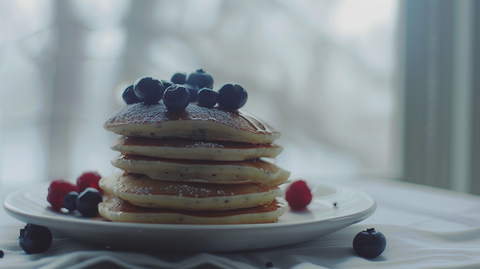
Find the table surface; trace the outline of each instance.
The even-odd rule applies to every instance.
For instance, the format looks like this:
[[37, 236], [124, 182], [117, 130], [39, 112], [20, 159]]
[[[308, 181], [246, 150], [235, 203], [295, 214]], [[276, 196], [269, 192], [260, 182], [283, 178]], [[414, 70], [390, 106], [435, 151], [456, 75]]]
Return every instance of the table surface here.
[[[43, 266], [47, 268], [84, 268], [105, 267], [144, 268], [158, 267], [167, 268], [265, 268], [265, 264], [270, 261], [278, 268], [451, 268], [480, 268], [480, 197], [403, 182], [383, 179], [334, 179], [335, 184], [358, 189], [372, 196], [377, 203], [377, 210], [372, 216], [365, 220], [329, 235], [296, 245], [252, 251], [225, 253], [180, 253], [132, 252], [108, 249], [104, 247], [55, 235], [53, 244], [46, 253], [29, 255], [23, 252], [18, 243], [19, 229], [23, 228], [25, 224], [9, 216], [4, 210], [0, 210], [0, 249], [4, 251], [4, 257], [0, 261], [0, 268], [37, 268]], [[352, 247], [352, 240], [357, 233], [373, 226], [387, 237], [387, 247], [381, 255], [373, 259], [365, 259], [357, 256]], [[0, 189], [0, 202], [14, 189]], [[328, 182], [314, 177], [303, 177], [308, 181]]]

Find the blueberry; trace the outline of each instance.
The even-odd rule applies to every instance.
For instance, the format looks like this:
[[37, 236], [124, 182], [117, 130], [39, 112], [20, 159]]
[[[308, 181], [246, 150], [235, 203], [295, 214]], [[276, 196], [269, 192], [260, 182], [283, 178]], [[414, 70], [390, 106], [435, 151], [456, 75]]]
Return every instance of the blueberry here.
[[42, 253], [49, 249], [50, 245], [51, 247], [53, 237], [51, 231], [47, 227], [31, 224], [27, 224], [24, 229], [20, 229], [19, 244], [24, 251], [29, 254]]
[[173, 84], [185, 84], [186, 82], [186, 73], [175, 73], [170, 80]]
[[188, 84], [195, 85], [200, 89], [205, 87], [208, 88], [213, 88], [213, 85], [214, 81], [212, 76], [204, 71], [203, 69], [199, 69], [195, 72], [190, 74], [187, 79], [186, 82]]
[[265, 265], [266, 268], [275, 269], [280, 269], [279, 267], [275, 267], [273, 263], [274, 262], [268, 261]]
[[4, 251], [2, 250], [0, 250], [0, 259], [4, 257]]
[[217, 102], [218, 95], [217, 92], [209, 88], [202, 88], [198, 93], [198, 105], [204, 107], [210, 108], [214, 107]]
[[199, 89], [198, 86], [190, 84], [187, 83], [187, 84], [182, 85], [187, 88], [190, 93], [190, 102], [194, 102], [197, 101], [198, 97], [198, 93]]
[[85, 217], [93, 217], [97, 215], [98, 213], [98, 207], [97, 207], [100, 202], [102, 202], [102, 196], [98, 190], [94, 188], [89, 187], [84, 190], [78, 197], [76, 203], [76, 207], [79, 212]]
[[237, 84], [233, 84], [229, 83], [222, 86], [218, 91], [218, 103], [221, 108], [227, 110], [236, 110], [244, 106], [248, 99], [248, 95], [245, 89], [241, 86]]
[[63, 201], [63, 206], [70, 211], [72, 211], [76, 210], [76, 202], [79, 195], [77, 192], [73, 191], [64, 196]]
[[147, 104], [156, 104], [162, 98], [164, 89], [162, 82], [152, 77], [143, 77], [135, 81], [133, 89], [135, 94], [139, 99]]
[[377, 232], [374, 228], [369, 228], [366, 230], [358, 233], [355, 237], [353, 241], [353, 247], [359, 256], [367, 258], [372, 258], [376, 257], [382, 253], [385, 249], [386, 245], [386, 238], [381, 232]]
[[169, 110], [173, 112], [179, 112], [184, 110], [188, 105], [190, 101], [190, 94], [189, 90], [183, 85], [175, 84], [166, 89], [166, 90], [164, 94], [164, 103], [165, 105], [168, 109]]
[[140, 102], [140, 100], [135, 94], [133, 89], [133, 85], [129, 85], [124, 91], [122, 95], [123, 100], [127, 103], [125, 104], [132, 104]]
[[272, 261], [268, 261], [265, 265], [266, 268], [270, 268], [274, 267], [274, 265]]
[[164, 89], [166, 89], [175, 83], [172, 82], [167, 80], [161, 80], [162, 83], [164, 87]]

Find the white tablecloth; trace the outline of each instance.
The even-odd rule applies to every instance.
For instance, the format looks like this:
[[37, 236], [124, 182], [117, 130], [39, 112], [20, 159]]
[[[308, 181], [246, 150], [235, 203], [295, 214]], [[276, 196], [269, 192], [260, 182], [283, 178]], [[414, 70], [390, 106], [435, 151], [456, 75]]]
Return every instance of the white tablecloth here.
[[[312, 268], [480, 268], [480, 197], [388, 180], [343, 179], [335, 183], [361, 190], [373, 197], [377, 203], [377, 210], [371, 217], [364, 221], [329, 235], [296, 245], [255, 251], [224, 253], [139, 253], [108, 249], [100, 246], [55, 235], [53, 245], [46, 253], [30, 255], [23, 252], [18, 243], [19, 229], [24, 228], [24, 223], [15, 220], [0, 209], [0, 249], [6, 253], [0, 261], [0, 268], [97, 268], [164, 268], [265, 268], [265, 264], [270, 260], [276, 267], [301, 269]], [[358, 257], [352, 247], [352, 241], [357, 232], [373, 226], [387, 237], [387, 249], [378, 257], [370, 260]], [[1, 202], [12, 190], [0, 189]], [[305, 178], [311, 181], [313, 177]]]

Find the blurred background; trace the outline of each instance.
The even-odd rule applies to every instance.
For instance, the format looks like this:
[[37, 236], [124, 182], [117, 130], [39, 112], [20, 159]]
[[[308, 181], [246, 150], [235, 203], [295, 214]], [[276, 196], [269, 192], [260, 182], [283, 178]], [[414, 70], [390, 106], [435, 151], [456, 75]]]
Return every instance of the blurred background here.
[[228, 82], [240, 83], [249, 92], [249, 100], [243, 109], [259, 116], [282, 132], [282, 138], [277, 142], [286, 149], [275, 161], [280, 166], [292, 172], [292, 178], [331, 179], [345, 177], [398, 179], [471, 193], [480, 193], [479, 176], [475, 163], [480, 156], [479, 144], [474, 139], [479, 131], [477, 104], [479, 83], [474, 75], [478, 67], [478, 27], [475, 22], [479, 12], [479, 4], [472, 0], [451, 1], [347, 0], [254, 1], [212, 0], [145, 1], [111, 0], [0, 0], [0, 177], [0, 187], [17, 187], [58, 178], [74, 179], [86, 170], [96, 170], [104, 176], [115, 171], [109, 161], [118, 154], [108, 148], [115, 136], [101, 127], [112, 113], [124, 105], [120, 94], [139, 77], [150, 76], [168, 80], [176, 72], [192, 72], [201, 67], [215, 78], [214, 90]]

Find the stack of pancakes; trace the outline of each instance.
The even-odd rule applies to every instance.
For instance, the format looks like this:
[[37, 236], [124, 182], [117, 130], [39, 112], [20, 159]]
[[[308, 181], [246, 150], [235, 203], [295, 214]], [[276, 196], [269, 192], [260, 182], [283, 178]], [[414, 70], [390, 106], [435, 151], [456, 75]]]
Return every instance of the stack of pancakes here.
[[201, 224], [230, 224], [275, 222], [286, 210], [286, 202], [280, 198], [281, 190], [277, 187], [288, 180], [290, 173], [263, 158], [273, 158], [282, 152], [282, 147], [271, 143], [280, 137], [280, 133], [258, 118], [241, 111], [227, 111], [216, 108], [206, 108], [191, 104], [183, 112], [170, 112], [161, 102], [154, 105], [139, 103], [127, 105], [118, 111], [104, 124], [104, 128], [120, 135], [110, 146], [121, 154], [111, 162], [114, 166], [123, 170], [100, 180], [100, 186], [110, 197], [98, 206], [100, 214], [109, 220], [123, 222]]

